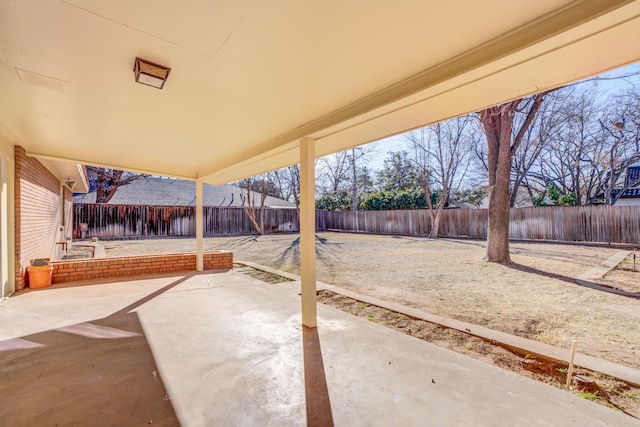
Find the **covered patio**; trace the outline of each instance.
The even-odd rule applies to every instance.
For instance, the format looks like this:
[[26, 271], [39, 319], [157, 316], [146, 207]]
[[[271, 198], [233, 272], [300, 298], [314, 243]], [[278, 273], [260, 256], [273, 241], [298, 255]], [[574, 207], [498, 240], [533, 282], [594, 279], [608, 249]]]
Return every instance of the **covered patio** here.
[[70, 190], [83, 178], [67, 171], [82, 163], [196, 181], [196, 235], [197, 270], [203, 270], [202, 235], [202, 183], [221, 184], [299, 162], [300, 173], [303, 324], [315, 327], [314, 208], [314, 158], [551, 88], [640, 60], [640, 0], [591, 1], [547, 0], [524, 4], [503, 0], [464, 3], [436, 1], [407, 3], [358, 1], [301, 4], [297, 2], [205, 1], [187, 6], [172, 2], [30, 1], [1, 0], [0, 5], [0, 91], [4, 94], [0, 106], [0, 250], [2, 297], [10, 295], [36, 253], [25, 253], [20, 210], [29, 200], [16, 154], [36, 160]]
[[49, 424], [74, 425], [90, 421], [92, 425], [206, 426], [211, 425], [345, 425], [354, 426], [397, 425], [612, 425], [621, 426], [640, 425], [639, 421], [565, 392], [322, 305], [318, 307], [319, 329], [300, 327], [298, 288], [291, 283], [272, 285], [232, 272], [147, 277], [116, 283], [94, 284], [29, 292], [5, 302], [0, 313], [0, 321], [11, 326], [0, 333], [0, 366], [5, 367], [0, 388], [3, 399], [0, 409], [0, 421], [3, 425], [26, 426]]
[[[304, 424], [305, 410], [310, 424], [326, 423], [313, 417], [332, 415], [335, 424], [423, 424], [427, 418], [435, 424], [537, 424], [535, 416], [547, 417], [549, 424], [563, 423], [562, 407], [570, 419], [594, 423], [631, 423], [620, 415], [543, 386], [316, 305], [314, 173], [314, 158], [571, 82], [640, 60], [640, 0], [444, 2], [338, 1], [323, 2], [224, 0], [188, 4], [154, 1], [0, 0], [0, 217], [0, 300], [13, 294], [29, 258], [21, 213], [32, 189], [42, 182], [26, 179], [19, 167], [26, 158], [37, 173], [48, 176], [53, 196], [44, 206], [64, 200], [83, 177], [76, 165], [89, 164], [196, 181], [196, 271], [204, 270], [202, 202], [203, 183], [218, 185], [299, 162], [301, 178], [301, 299], [289, 290], [266, 288], [230, 273], [194, 275], [176, 281], [164, 279], [28, 293], [1, 303], [0, 331], [9, 344], [2, 356], [24, 364], [28, 358], [13, 359], [17, 352], [55, 351], [60, 327], [94, 322], [106, 328], [72, 327], [81, 336], [114, 332], [114, 342], [145, 337], [138, 348], [153, 358], [178, 419], [187, 425], [225, 424], [229, 419], [239, 424]], [[0, 405], [12, 422], [24, 414], [28, 399], [12, 400], [4, 392]], [[41, 416], [59, 414], [52, 402], [40, 395]], [[134, 74], [138, 57], [156, 65], [146, 75]], [[133, 304], [164, 286], [171, 287], [143, 304]], [[29, 375], [35, 371], [14, 365], [9, 375]], [[100, 398], [82, 401], [88, 410], [102, 407]], [[53, 237], [37, 250], [47, 251], [57, 243]], [[307, 360], [323, 368], [325, 375], [306, 367]], [[50, 211], [55, 231], [62, 212]], [[162, 392], [159, 385], [149, 384], [148, 393]], [[125, 416], [123, 408], [104, 417]], [[172, 412], [165, 402], [157, 410]], [[140, 83], [163, 85], [161, 90]]]

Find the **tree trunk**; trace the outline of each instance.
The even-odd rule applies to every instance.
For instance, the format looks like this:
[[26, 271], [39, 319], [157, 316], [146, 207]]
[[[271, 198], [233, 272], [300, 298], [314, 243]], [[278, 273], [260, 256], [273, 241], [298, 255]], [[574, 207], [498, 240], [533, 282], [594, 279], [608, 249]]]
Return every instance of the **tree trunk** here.
[[429, 238], [437, 238], [439, 223], [439, 219], [435, 213], [433, 205], [431, 199], [431, 193], [429, 181], [429, 177], [422, 177], [420, 180], [420, 185], [425, 195], [427, 204], [430, 221], [431, 228], [429, 234]]
[[547, 91], [532, 96], [529, 100], [528, 112], [519, 129], [513, 137], [513, 125], [515, 114], [520, 110], [523, 99], [519, 99], [481, 111], [480, 118], [487, 141], [487, 153], [489, 192], [487, 250], [486, 260], [492, 262], [511, 263], [509, 252], [510, 175], [511, 171], [512, 159], [527, 130], [531, 126], [544, 98], [551, 91]]
[[488, 220], [487, 249], [486, 260], [492, 262], [510, 263], [509, 246], [510, 173], [511, 169], [511, 140], [513, 117], [517, 106], [514, 102], [490, 108], [481, 112], [480, 117], [486, 135], [488, 147], [487, 155], [488, 165], [489, 193]]
[[488, 225], [487, 252], [486, 257], [488, 261], [493, 262], [511, 263], [509, 252], [509, 222], [510, 202], [509, 193], [511, 161], [509, 144], [502, 144], [499, 150], [497, 166], [495, 173], [494, 184], [489, 187]]
[[97, 180], [96, 199], [96, 203], [108, 203], [116, 193], [121, 183], [121, 178], [123, 174], [123, 170], [116, 170], [101, 168], [97, 168]]
[[444, 209], [447, 204], [450, 192], [448, 187], [443, 190], [441, 198], [438, 203], [436, 207], [436, 212], [434, 217], [432, 206], [430, 205], [432, 225], [431, 231], [429, 237], [437, 240], [439, 232], [439, 227]]
[[[252, 192], [252, 187], [250, 182], [246, 189], [243, 189], [241, 186], [240, 196], [242, 203], [242, 207], [257, 233], [260, 235], [264, 234], [262, 228], [259, 223], [260, 219], [257, 215], [257, 210], [255, 206], [255, 196]], [[247, 193], [245, 198], [244, 191], [246, 190]]]
[[247, 207], [245, 205], [244, 210], [245, 212], [257, 233], [258, 235], [262, 235], [263, 233], [262, 229], [258, 223], [256, 219], [256, 210], [255, 208]]
[[429, 237], [435, 239], [439, 238], [438, 237], [439, 229], [439, 223], [440, 225], [443, 209], [443, 207], [441, 207], [439, 202], [435, 216], [432, 215], [432, 225]]
[[514, 181], [514, 184], [511, 192], [510, 199], [510, 207], [515, 207], [515, 205], [517, 201], [517, 197], [519, 189], [522, 183], [523, 175], [519, 175]]

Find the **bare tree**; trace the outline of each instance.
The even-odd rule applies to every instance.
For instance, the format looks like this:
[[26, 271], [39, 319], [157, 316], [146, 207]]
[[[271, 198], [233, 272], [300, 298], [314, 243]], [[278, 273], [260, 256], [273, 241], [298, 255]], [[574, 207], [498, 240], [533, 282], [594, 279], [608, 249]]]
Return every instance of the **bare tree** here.
[[[471, 125], [472, 120], [471, 116], [463, 116], [455, 119], [440, 123], [406, 134], [406, 138], [413, 145], [413, 159], [415, 163], [418, 176], [418, 181], [425, 194], [430, 215], [431, 225], [430, 238], [437, 238], [442, 212], [449, 202], [450, 196], [459, 186], [467, 171], [469, 164], [468, 156], [471, 138], [468, 134], [473, 130]], [[435, 188], [441, 192], [436, 206], [434, 207], [430, 196]]]
[[[488, 225], [486, 261], [510, 263], [509, 244], [510, 177], [513, 157], [529, 128], [532, 124], [544, 99], [549, 92], [543, 92], [532, 96], [512, 101], [482, 110], [479, 114], [487, 142], [487, 158], [489, 189]], [[523, 114], [524, 118], [514, 127], [515, 119], [517, 114]]]
[[86, 166], [87, 173], [90, 181], [95, 180], [96, 184], [95, 190], [96, 192], [96, 203], [108, 203], [113, 197], [121, 185], [127, 184], [141, 177], [145, 177], [150, 175], [121, 171], [123, 170], [111, 169], [102, 167], [90, 166]]
[[638, 121], [639, 108], [637, 91], [632, 91], [611, 98], [606, 102], [600, 102], [595, 84], [591, 84], [584, 90], [584, 86], [571, 88], [571, 96], [557, 114], [560, 125], [554, 141], [546, 147], [540, 161], [539, 174], [545, 180], [544, 184], [551, 182], [557, 183], [564, 194], [574, 193], [576, 204], [592, 203], [596, 201], [611, 205], [615, 204], [626, 188], [637, 183], [623, 178], [629, 166], [640, 160], [638, 149], [638, 135], [640, 127]]
[[614, 205], [627, 188], [638, 183], [628, 178], [620, 182], [622, 177], [627, 171], [630, 166], [640, 160], [640, 119], [638, 98], [640, 98], [637, 93], [628, 93], [613, 100], [614, 104], [606, 112], [605, 116], [598, 120], [600, 127], [600, 138], [605, 141], [607, 149], [607, 155], [599, 186], [604, 192], [604, 205]]
[[[513, 156], [512, 163], [510, 198], [510, 207], [514, 207], [521, 203], [520, 190], [523, 186], [527, 189], [531, 198], [533, 191], [533, 187], [536, 183], [538, 192], [543, 191], [547, 184], [548, 179], [539, 173], [541, 157], [547, 148], [556, 138], [562, 123], [559, 113], [568, 97], [562, 90], [557, 91], [548, 93], [529, 127], [525, 129], [522, 139]], [[516, 114], [513, 127], [520, 128], [527, 117], [523, 114]]]
[[[545, 153], [545, 149], [557, 139], [558, 128], [561, 122], [558, 118], [558, 110], [562, 107], [567, 96], [559, 92], [552, 92], [547, 95], [545, 102], [540, 107], [532, 122], [523, 132], [521, 140], [512, 156], [512, 164], [510, 178], [510, 196], [509, 203], [510, 207], [515, 207], [524, 203], [529, 204], [529, 200], [525, 200], [520, 190], [524, 187], [529, 193], [530, 200], [534, 197], [534, 193], [544, 191], [548, 180], [541, 172], [541, 156]], [[488, 159], [488, 146], [486, 138], [476, 138], [472, 148], [479, 167], [488, 175], [489, 164]], [[520, 130], [527, 116], [518, 110], [514, 116], [512, 127]]]
[[286, 175], [285, 173], [287, 187], [290, 195], [289, 198], [293, 200], [296, 207], [299, 211], [300, 205], [300, 195], [301, 191], [300, 184], [300, 165], [296, 164], [286, 168]]
[[294, 201], [297, 211], [298, 221], [300, 218], [300, 166], [297, 164], [271, 172], [272, 180], [279, 190], [285, 200]]
[[342, 190], [346, 190], [350, 174], [350, 161], [349, 152], [346, 150], [326, 156], [319, 159], [319, 171], [320, 191], [322, 195], [329, 194], [333, 195]]
[[351, 185], [352, 203], [352, 211], [357, 211], [359, 203], [359, 194], [365, 192], [366, 192], [367, 180], [368, 176], [366, 166], [360, 166], [360, 163], [367, 160], [374, 152], [377, 144], [371, 143], [359, 147], [355, 147], [350, 150], [349, 159], [351, 164], [349, 180]]
[[[257, 233], [261, 236], [264, 232], [264, 211], [266, 199], [269, 194], [270, 182], [263, 176], [257, 176], [241, 180], [238, 184], [241, 190], [240, 196], [242, 207]], [[259, 196], [259, 204], [255, 202]]]
[[324, 196], [336, 196], [342, 192], [350, 192], [352, 201], [351, 208], [355, 212], [358, 208], [360, 193], [367, 191], [367, 187], [371, 187], [372, 183], [366, 166], [361, 166], [362, 162], [366, 161], [375, 150], [375, 144], [368, 144], [360, 147], [356, 147], [326, 156], [318, 160], [319, 168], [319, 172], [318, 177], [320, 194]]
[[603, 141], [596, 139], [599, 126], [596, 119], [600, 109], [594, 83], [570, 86], [562, 90], [566, 97], [564, 101], [556, 111], [557, 125], [552, 139], [544, 148], [536, 168], [531, 177], [539, 182], [543, 194], [550, 182], [556, 183], [564, 194], [574, 194], [576, 205], [581, 205], [588, 202], [598, 184], [598, 164], [604, 149]]

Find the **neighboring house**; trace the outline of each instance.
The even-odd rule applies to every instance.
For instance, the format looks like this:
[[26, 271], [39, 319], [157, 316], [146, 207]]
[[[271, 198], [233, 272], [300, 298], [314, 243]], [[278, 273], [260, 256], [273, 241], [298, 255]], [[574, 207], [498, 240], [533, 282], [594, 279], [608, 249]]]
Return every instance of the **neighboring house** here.
[[[627, 168], [623, 183], [613, 190], [612, 196], [615, 201], [616, 199], [615, 206], [640, 206], [640, 163], [637, 163]], [[604, 204], [605, 197], [604, 193], [600, 193], [591, 200], [589, 204]]]
[[[195, 193], [196, 183], [191, 181], [167, 178], [151, 177], [143, 176], [120, 186], [108, 204], [146, 205], [165, 206], [195, 206]], [[210, 186], [204, 183], [203, 190], [203, 206], [224, 206], [239, 207], [243, 205], [241, 197], [241, 189], [233, 185]], [[267, 196], [264, 206], [283, 208], [295, 208], [294, 204], [279, 198]], [[95, 203], [96, 193], [95, 191], [85, 194], [74, 194], [73, 203]], [[260, 206], [261, 194], [253, 193], [252, 197], [255, 197], [255, 204]]]

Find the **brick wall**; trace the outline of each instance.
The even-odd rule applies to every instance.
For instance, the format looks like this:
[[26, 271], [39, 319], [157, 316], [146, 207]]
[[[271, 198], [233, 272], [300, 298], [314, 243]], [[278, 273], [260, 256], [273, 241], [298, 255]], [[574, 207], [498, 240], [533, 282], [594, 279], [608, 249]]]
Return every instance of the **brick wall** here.
[[[159, 255], [81, 260], [59, 261], [53, 262], [53, 273], [52, 282], [56, 283], [96, 279], [103, 279], [159, 273], [196, 270], [196, 254], [169, 254], [167, 255]], [[233, 264], [233, 253], [226, 251], [214, 251], [204, 253], [204, 270], [231, 269]]]
[[31, 259], [40, 258], [53, 258], [55, 254], [55, 242], [62, 219], [60, 184], [57, 178], [46, 169], [38, 160], [28, 157], [23, 147], [15, 146], [15, 205], [15, 255], [16, 289], [23, 289], [26, 284], [26, 270]]

